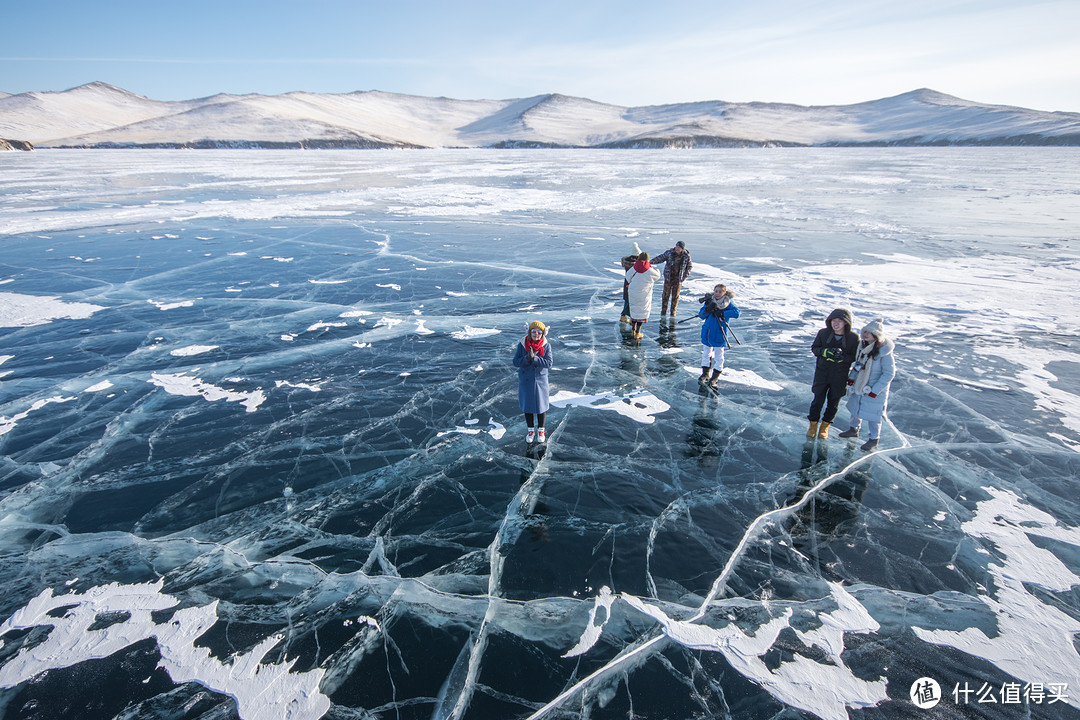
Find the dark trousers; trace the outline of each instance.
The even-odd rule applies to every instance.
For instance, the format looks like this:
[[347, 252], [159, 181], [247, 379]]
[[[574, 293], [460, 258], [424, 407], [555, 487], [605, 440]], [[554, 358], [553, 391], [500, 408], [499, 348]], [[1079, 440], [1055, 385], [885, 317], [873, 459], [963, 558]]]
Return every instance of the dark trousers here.
[[[839, 402], [846, 392], [846, 378], [842, 379], [816, 384], [812, 387], [814, 396], [807, 418], [812, 422], [820, 421], [830, 423], [832, 422], [838, 410]], [[825, 409], [821, 415], [823, 405]]]
[[681, 283], [676, 281], [669, 281], [665, 279], [662, 296], [662, 306], [661, 315], [668, 315], [670, 304], [670, 314], [675, 316], [677, 307], [679, 300], [679, 295], [681, 287]]

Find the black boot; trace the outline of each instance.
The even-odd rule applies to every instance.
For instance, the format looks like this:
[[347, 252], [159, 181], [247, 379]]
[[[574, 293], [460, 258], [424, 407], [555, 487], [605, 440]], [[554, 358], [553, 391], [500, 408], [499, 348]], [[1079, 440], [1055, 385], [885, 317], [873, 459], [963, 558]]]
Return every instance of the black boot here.
[[699, 382], [704, 383], [707, 381], [708, 375], [711, 366], [702, 366], [702, 372], [699, 378]]
[[872, 438], [862, 445], [860, 449], [864, 451], [871, 451], [875, 450], [878, 446], [879, 442], [877, 438]]
[[853, 427], [848, 427], [850, 428], [839, 433], [837, 437], [846, 438], [854, 438], [858, 436], [859, 430]]
[[718, 386], [718, 379], [722, 371], [714, 369], [711, 377], [708, 382], [709, 386], [715, 390]]

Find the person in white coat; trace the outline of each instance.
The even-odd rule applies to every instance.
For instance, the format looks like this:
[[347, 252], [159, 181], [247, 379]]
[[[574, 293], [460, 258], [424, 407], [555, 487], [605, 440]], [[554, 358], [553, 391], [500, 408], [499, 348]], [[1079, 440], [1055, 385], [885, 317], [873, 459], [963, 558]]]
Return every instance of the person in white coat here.
[[843, 438], [853, 438], [858, 436], [862, 421], [866, 419], [869, 429], [869, 440], [860, 447], [865, 451], [871, 451], [877, 448], [880, 436], [881, 424], [887, 408], [890, 387], [895, 374], [894, 343], [884, 334], [883, 321], [879, 317], [863, 328], [855, 361], [852, 365], [847, 383], [851, 391], [847, 403], [851, 418], [849, 429], [838, 434]]
[[642, 252], [637, 262], [625, 273], [625, 279], [629, 283], [628, 290], [631, 325], [632, 332], [635, 338], [643, 337], [641, 330], [643, 324], [647, 322], [651, 311], [653, 286], [661, 277], [660, 272], [650, 264], [648, 252]]

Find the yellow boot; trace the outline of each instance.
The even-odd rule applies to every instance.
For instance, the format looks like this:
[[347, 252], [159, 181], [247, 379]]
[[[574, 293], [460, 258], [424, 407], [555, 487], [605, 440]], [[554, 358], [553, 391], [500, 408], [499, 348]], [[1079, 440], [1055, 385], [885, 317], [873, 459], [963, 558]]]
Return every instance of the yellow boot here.
[[831, 423], [827, 422], [821, 422], [818, 428], [817, 437], [823, 439], [828, 437], [828, 431]]
[[811, 421], [809, 428], [806, 434], [806, 437], [811, 438], [817, 436], [818, 430], [818, 421]]

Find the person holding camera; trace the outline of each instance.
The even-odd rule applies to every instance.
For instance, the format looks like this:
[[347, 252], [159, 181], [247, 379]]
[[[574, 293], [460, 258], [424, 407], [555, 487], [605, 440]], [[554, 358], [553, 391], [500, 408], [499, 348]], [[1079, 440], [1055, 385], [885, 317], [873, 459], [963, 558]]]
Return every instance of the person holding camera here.
[[[726, 349], [729, 345], [727, 337], [727, 324], [729, 320], [739, 317], [740, 311], [733, 303], [734, 292], [730, 290], [723, 284], [717, 284], [712, 293], [706, 295], [698, 301], [703, 303], [698, 315], [703, 321], [701, 332], [701, 339], [703, 350], [701, 367], [703, 371], [698, 381], [716, 390], [719, 377], [724, 367]], [[707, 377], [711, 367], [713, 376]]]
[[860, 447], [865, 451], [872, 451], [878, 447], [881, 425], [886, 410], [891, 383], [895, 375], [894, 342], [884, 335], [883, 320], [879, 318], [872, 321], [861, 331], [861, 342], [858, 348], [855, 361], [851, 366], [847, 383], [852, 391], [847, 403], [851, 417], [849, 429], [838, 434], [840, 438], [858, 438], [862, 419], [867, 421], [870, 439]]
[[849, 370], [855, 358], [860, 338], [852, 331], [853, 318], [849, 310], [837, 307], [828, 317], [824, 328], [818, 332], [812, 344], [811, 350], [817, 359], [812, 385], [813, 399], [808, 415], [810, 423], [806, 437], [827, 438], [829, 428], [837, 412], [840, 399], [845, 395]]

